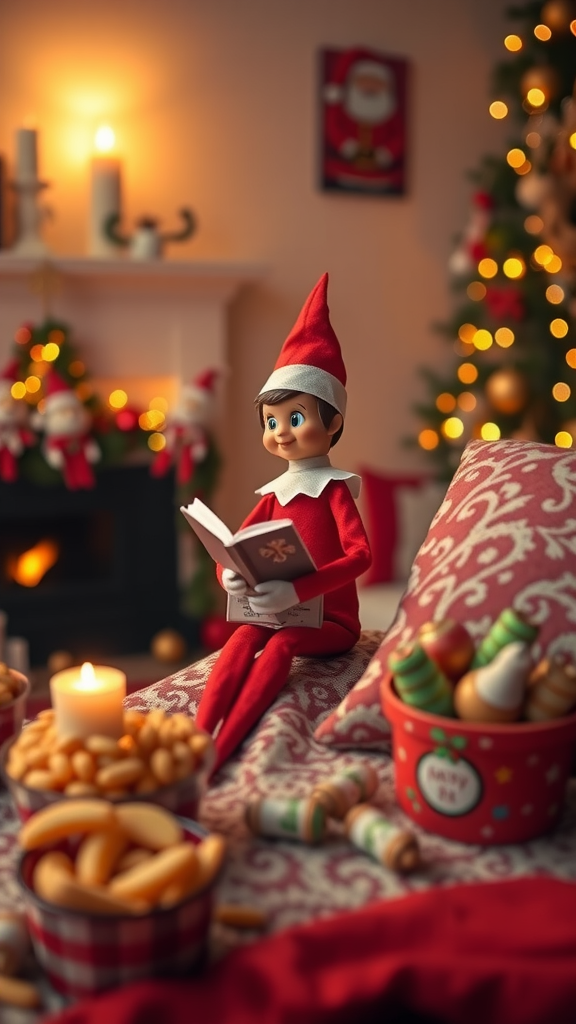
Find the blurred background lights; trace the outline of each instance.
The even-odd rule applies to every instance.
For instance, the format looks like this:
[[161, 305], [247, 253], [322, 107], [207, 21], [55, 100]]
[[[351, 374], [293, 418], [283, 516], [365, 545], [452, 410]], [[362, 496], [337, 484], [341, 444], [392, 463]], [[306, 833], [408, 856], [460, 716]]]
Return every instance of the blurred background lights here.
[[457, 401], [458, 407], [464, 412], [470, 412], [477, 406], [477, 400], [473, 393], [466, 391], [459, 394]]
[[464, 425], [461, 419], [457, 417], [450, 417], [442, 423], [441, 430], [448, 439], [456, 439], [462, 436], [464, 429]]
[[555, 436], [555, 445], [561, 448], [571, 448], [573, 444], [573, 437], [569, 432], [565, 430], [560, 430]]
[[472, 384], [478, 379], [478, 369], [474, 364], [467, 362], [469, 363], [464, 363], [459, 366], [457, 372], [458, 379], [464, 384]]
[[158, 410], [163, 413], [166, 414], [168, 410], [169, 404], [166, 398], [160, 396], [152, 398], [149, 404], [150, 409]]
[[554, 254], [550, 260], [546, 263], [544, 267], [545, 271], [551, 274], [559, 273], [562, 268], [562, 261], [558, 255]]
[[541, 41], [547, 41], [551, 38], [552, 34], [551, 29], [547, 25], [541, 24], [537, 24], [534, 29], [534, 33], [535, 37]]
[[554, 253], [551, 247], [545, 243], [536, 248], [532, 256], [538, 265], [545, 266], [553, 259]]
[[148, 446], [152, 451], [156, 452], [160, 451], [165, 448], [166, 444], [166, 439], [164, 435], [156, 432], [152, 433], [148, 439]]
[[68, 367], [68, 371], [71, 376], [78, 378], [82, 376], [85, 371], [85, 367], [84, 363], [80, 360], [73, 360]]
[[493, 118], [498, 119], [502, 119], [506, 117], [508, 113], [508, 108], [506, 104], [502, 101], [497, 100], [491, 103], [489, 107], [489, 112]]
[[557, 318], [552, 320], [550, 324], [550, 331], [553, 336], [557, 338], [562, 338], [566, 336], [568, 332], [568, 324], [563, 318]]
[[452, 394], [445, 392], [436, 397], [436, 406], [439, 411], [446, 414], [454, 410], [456, 406], [456, 399]]
[[503, 271], [506, 276], [511, 279], [519, 279], [523, 277], [526, 271], [526, 267], [524, 262], [519, 256], [514, 256], [506, 259], [503, 265]]
[[63, 331], [59, 329], [51, 329], [48, 334], [48, 342], [55, 345], [60, 346], [64, 343], [65, 339], [65, 335]]
[[552, 304], [559, 304], [564, 300], [565, 296], [563, 288], [555, 283], [547, 287], [546, 292], [546, 299]]
[[495, 332], [494, 338], [498, 346], [502, 348], [509, 348], [514, 342], [515, 336], [512, 330], [506, 327], [500, 327]]
[[546, 96], [542, 89], [537, 87], [533, 87], [528, 90], [526, 98], [529, 105], [534, 108], [542, 107], [546, 102]]
[[128, 400], [128, 394], [122, 389], [116, 389], [108, 396], [108, 403], [111, 408], [116, 409], [122, 409], [126, 404]]
[[11, 394], [14, 399], [21, 399], [25, 397], [26, 391], [26, 387], [24, 383], [19, 380], [12, 385], [10, 390]]
[[41, 344], [35, 344], [30, 350], [30, 355], [31, 359], [37, 362], [41, 361], [43, 358], [43, 354], [44, 346]]
[[58, 344], [50, 341], [42, 347], [42, 358], [48, 362], [52, 362], [56, 360], [60, 354], [60, 348]]
[[490, 422], [485, 422], [480, 429], [480, 435], [483, 440], [488, 441], [492, 441], [499, 440], [501, 433], [500, 429], [497, 424]]
[[530, 131], [526, 136], [526, 143], [529, 147], [534, 149], [538, 147], [541, 143], [541, 137], [539, 133], [534, 131]]
[[516, 34], [510, 34], [505, 37], [504, 42], [504, 46], [511, 52], [516, 52], [521, 49], [523, 44], [521, 38]]
[[576, 348], [571, 348], [566, 354], [565, 358], [566, 362], [572, 369], [576, 369]]
[[490, 348], [494, 342], [491, 334], [487, 329], [479, 329], [474, 336], [474, 345], [479, 351], [484, 351]]
[[498, 271], [498, 266], [495, 260], [488, 258], [482, 258], [478, 265], [478, 271], [481, 276], [489, 279], [494, 277]]
[[469, 344], [473, 343], [474, 336], [477, 330], [476, 326], [470, 323], [464, 323], [459, 327], [458, 334], [460, 340], [464, 342]]
[[24, 383], [27, 392], [33, 395], [38, 392], [41, 386], [41, 381], [39, 377], [35, 375], [31, 375], [26, 378]]
[[535, 235], [542, 232], [544, 225], [542, 220], [537, 214], [531, 214], [524, 220], [524, 227], [527, 233]]
[[94, 142], [95, 147], [99, 152], [104, 153], [111, 151], [115, 144], [115, 134], [112, 128], [107, 125], [102, 125], [95, 131]]
[[519, 148], [514, 148], [509, 150], [506, 157], [508, 164], [515, 169], [520, 167], [526, 162], [526, 154]]
[[486, 286], [481, 282], [475, 281], [468, 284], [466, 291], [469, 298], [473, 301], [482, 301], [486, 294]]
[[421, 430], [418, 436], [418, 442], [421, 448], [427, 451], [435, 450], [439, 443], [439, 435], [435, 430], [428, 428]]
[[572, 148], [576, 149], [576, 132], [575, 132], [570, 135], [568, 140], [571, 147]]
[[564, 382], [557, 382], [552, 389], [552, 393], [555, 400], [559, 402], [565, 402], [570, 398], [571, 392], [569, 385]]

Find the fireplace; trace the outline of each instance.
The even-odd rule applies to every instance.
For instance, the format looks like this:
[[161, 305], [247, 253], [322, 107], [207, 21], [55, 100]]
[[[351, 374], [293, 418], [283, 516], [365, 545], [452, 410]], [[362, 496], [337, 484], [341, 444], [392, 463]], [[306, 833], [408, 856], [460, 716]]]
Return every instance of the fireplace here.
[[25, 481], [0, 485], [0, 606], [8, 615], [8, 634], [25, 636], [29, 643], [32, 664], [43, 664], [51, 651], [67, 649], [79, 660], [97, 661], [105, 655], [134, 653], [148, 649], [152, 636], [167, 625], [183, 629], [178, 609], [175, 484], [171, 474], [161, 479], [151, 479], [148, 466], [138, 465], [100, 470], [94, 490], [70, 492], [62, 485], [41, 487]]

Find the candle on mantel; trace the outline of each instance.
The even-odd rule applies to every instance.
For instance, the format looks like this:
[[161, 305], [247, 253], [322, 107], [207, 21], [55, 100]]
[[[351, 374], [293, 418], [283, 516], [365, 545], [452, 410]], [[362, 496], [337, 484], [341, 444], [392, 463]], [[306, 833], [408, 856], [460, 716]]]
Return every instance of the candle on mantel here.
[[35, 128], [22, 127], [17, 130], [16, 137], [16, 181], [19, 183], [27, 183], [37, 181], [38, 177], [38, 165], [37, 144], [38, 134]]
[[119, 158], [111, 154], [115, 144], [114, 130], [103, 125], [95, 134], [95, 147], [99, 154], [92, 159], [91, 170], [90, 221], [89, 255], [97, 257], [114, 258], [118, 253], [116, 245], [105, 236], [104, 229], [105, 220], [113, 213], [120, 214], [121, 194], [121, 166]]
[[58, 736], [72, 736], [83, 738], [95, 734], [119, 738], [123, 733], [123, 701], [126, 694], [126, 677], [124, 672], [112, 667], [95, 665], [88, 663], [63, 670], [53, 675], [50, 680], [51, 703], [55, 713], [56, 728]]

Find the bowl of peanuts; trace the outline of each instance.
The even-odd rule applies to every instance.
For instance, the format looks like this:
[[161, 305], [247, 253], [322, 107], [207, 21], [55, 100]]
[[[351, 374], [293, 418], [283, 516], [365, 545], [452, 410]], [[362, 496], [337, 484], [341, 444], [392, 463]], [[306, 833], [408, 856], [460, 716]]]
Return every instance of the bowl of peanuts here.
[[21, 852], [17, 873], [24, 901], [28, 927], [37, 960], [55, 990], [69, 998], [85, 998], [112, 987], [149, 976], [185, 974], [202, 965], [212, 917], [215, 890], [225, 855], [225, 840], [219, 834], [206, 832], [198, 823], [173, 814], [157, 804], [136, 801], [119, 804], [100, 798], [77, 798], [46, 806], [21, 826], [19, 837]]
[[108, 736], [92, 735], [83, 738], [57, 735], [53, 710], [49, 709], [42, 712], [19, 733], [6, 741], [0, 750], [0, 774], [8, 789], [20, 819], [24, 821], [49, 804], [68, 799], [100, 797], [117, 803], [128, 800], [155, 803], [185, 817], [194, 819], [216, 757], [212, 737], [196, 727], [193, 718], [181, 712], [170, 715], [160, 708], [145, 712], [130, 709], [124, 710], [123, 735], [117, 739]]

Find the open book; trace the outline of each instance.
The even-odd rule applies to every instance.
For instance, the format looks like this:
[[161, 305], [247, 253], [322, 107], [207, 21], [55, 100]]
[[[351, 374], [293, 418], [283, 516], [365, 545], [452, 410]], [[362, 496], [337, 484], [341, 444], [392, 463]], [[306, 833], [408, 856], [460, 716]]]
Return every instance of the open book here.
[[[289, 519], [275, 520], [251, 525], [233, 534], [213, 511], [196, 498], [191, 505], [181, 506], [180, 510], [212, 558], [223, 567], [238, 573], [246, 580], [250, 588], [270, 580], [283, 580], [290, 581], [315, 570], [316, 566], [294, 523]], [[253, 622], [276, 628], [290, 625], [320, 627], [323, 620], [323, 596], [294, 606], [281, 613], [255, 613], [250, 606], [248, 596], [239, 597], [228, 595], [227, 617], [228, 621]]]

